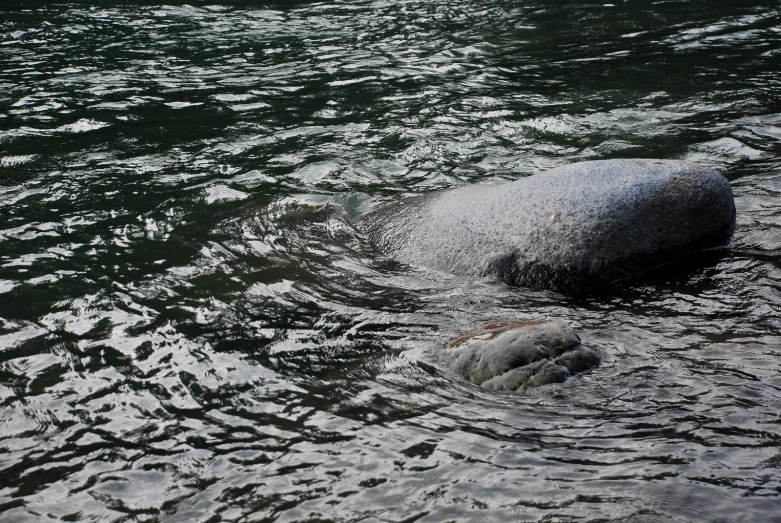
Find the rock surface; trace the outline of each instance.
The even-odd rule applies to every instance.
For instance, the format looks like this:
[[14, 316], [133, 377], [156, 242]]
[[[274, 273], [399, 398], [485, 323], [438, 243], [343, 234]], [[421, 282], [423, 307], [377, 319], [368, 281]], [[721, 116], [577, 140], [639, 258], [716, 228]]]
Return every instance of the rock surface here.
[[569, 377], [599, 365], [599, 358], [595, 352], [582, 346], [577, 333], [568, 325], [555, 321], [538, 322], [517, 322], [491, 323], [460, 336], [448, 343], [442, 357], [446, 365], [456, 373], [482, 387], [493, 390], [515, 391], [552, 383], [561, 383]]
[[495, 275], [509, 284], [570, 294], [582, 293], [641, 273], [699, 250], [723, 246], [729, 243], [735, 226], [735, 208], [730, 183], [714, 170], [692, 163], [677, 161], [633, 159], [594, 161], [572, 164], [502, 185], [479, 184], [409, 198], [380, 208], [366, 215], [359, 225], [374, 243], [389, 256], [405, 263], [470, 276]]

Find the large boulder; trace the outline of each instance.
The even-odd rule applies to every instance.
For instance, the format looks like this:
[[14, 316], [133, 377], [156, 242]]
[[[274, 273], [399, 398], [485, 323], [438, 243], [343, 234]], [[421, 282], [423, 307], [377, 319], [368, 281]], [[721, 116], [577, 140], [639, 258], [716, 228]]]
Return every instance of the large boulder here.
[[629, 278], [699, 250], [723, 246], [729, 243], [735, 226], [735, 208], [730, 183], [714, 170], [694, 163], [664, 160], [625, 159], [594, 161], [572, 164], [505, 184], [478, 184], [407, 198], [368, 213], [359, 224], [374, 243], [389, 256], [402, 262], [468, 276], [495, 275], [507, 283], [534, 289], [548, 289], [571, 295], [586, 292], [613, 282]]
[[599, 365], [599, 357], [595, 352], [583, 346], [576, 332], [568, 325], [555, 321], [536, 322], [504, 322], [487, 324], [461, 335], [450, 341], [438, 356], [449, 369], [481, 387], [493, 390], [515, 391], [552, 383], [561, 383], [571, 376]]

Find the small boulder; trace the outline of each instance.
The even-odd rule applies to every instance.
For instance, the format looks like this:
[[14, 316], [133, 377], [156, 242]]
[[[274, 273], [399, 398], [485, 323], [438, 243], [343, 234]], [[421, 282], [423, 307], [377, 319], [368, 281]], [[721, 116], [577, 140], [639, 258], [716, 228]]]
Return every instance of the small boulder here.
[[459, 375], [484, 388], [493, 390], [514, 391], [552, 383], [561, 383], [571, 376], [599, 365], [599, 357], [595, 352], [582, 346], [578, 334], [565, 323], [554, 321], [537, 322], [513, 322], [491, 323], [468, 332], [452, 340], [447, 344], [442, 357], [447, 366]]

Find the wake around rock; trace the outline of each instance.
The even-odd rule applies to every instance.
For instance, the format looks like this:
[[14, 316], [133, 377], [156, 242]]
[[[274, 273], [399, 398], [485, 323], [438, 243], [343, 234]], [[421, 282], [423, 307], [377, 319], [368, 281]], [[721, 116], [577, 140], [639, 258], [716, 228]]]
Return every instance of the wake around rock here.
[[664, 160], [625, 159], [582, 162], [565, 166], [505, 184], [478, 184], [408, 198], [372, 211], [361, 220], [360, 226], [385, 254], [404, 263], [474, 277], [494, 275], [508, 284], [572, 295], [590, 291], [637, 275], [697, 251], [728, 245], [735, 227], [735, 207], [730, 183], [714, 170], [694, 163]]

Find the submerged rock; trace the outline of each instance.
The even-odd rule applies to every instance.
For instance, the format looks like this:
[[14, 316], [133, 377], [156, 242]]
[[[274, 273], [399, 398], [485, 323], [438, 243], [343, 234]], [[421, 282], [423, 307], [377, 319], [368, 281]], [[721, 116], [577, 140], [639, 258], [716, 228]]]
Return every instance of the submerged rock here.
[[507, 283], [537, 289], [547, 289], [569, 294], [577, 294], [634, 276], [699, 250], [723, 246], [729, 243], [735, 226], [735, 209], [730, 182], [713, 170], [693, 163], [677, 161], [633, 159], [594, 161], [572, 164], [502, 185], [479, 184], [413, 197], [380, 208], [366, 215], [360, 225], [374, 243], [389, 256], [405, 263], [470, 276], [495, 275]]
[[538, 322], [515, 322], [491, 323], [460, 336], [448, 343], [442, 357], [449, 368], [463, 377], [487, 389], [513, 391], [553, 383], [561, 383], [569, 377], [599, 365], [599, 358], [595, 352], [582, 346], [577, 333], [568, 325], [555, 321]]

